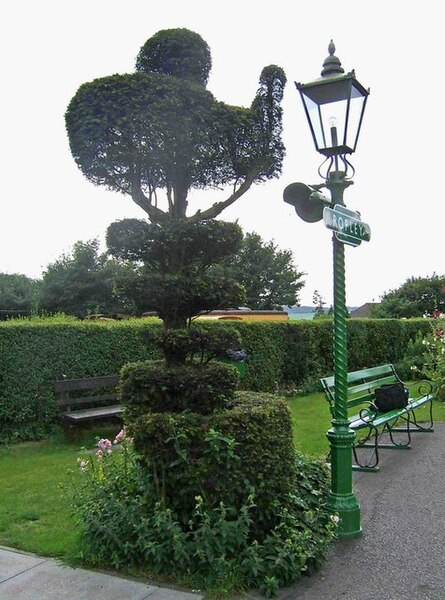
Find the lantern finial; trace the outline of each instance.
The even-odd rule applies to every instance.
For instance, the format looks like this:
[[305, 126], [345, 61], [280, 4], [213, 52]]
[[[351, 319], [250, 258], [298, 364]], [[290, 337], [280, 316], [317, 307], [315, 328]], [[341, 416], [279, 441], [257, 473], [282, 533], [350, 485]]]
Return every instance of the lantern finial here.
[[334, 55], [336, 49], [333, 40], [331, 40], [328, 47], [329, 56], [325, 60], [323, 64], [323, 69], [320, 76], [324, 77], [341, 73], [344, 73], [344, 69], [341, 67], [341, 63], [339, 59]]

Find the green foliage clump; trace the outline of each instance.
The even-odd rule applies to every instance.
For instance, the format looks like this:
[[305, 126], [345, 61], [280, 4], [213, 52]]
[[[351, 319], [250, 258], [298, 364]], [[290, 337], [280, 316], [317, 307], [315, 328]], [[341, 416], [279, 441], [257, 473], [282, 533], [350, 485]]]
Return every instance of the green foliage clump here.
[[162, 349], [166, 358], [167, 362], [174, 364], [189, 361], [194, 363], [205, 364], [216, 358], [222, 359], [226, 357], [226, 353], [228, 349], [239, 349], [241, 346], [241, 337], [239, 332], [233, 328], [207, 328], [196, 324], [193, 328], [182, 330], [164, 330], [161, 335], [158, 343]]
[[434, 310], [445, 311], [445, 276], [434, 274], [430, 277], [410, 277], [397, 289], [391, 290], [383, 295], [381, 302], [375, 309], [374, 316], [380, 318], [418, 318], [431, 313]]
[[257, 233], [246, 233], [240, 248], [223, 261], [223, 265], [229, 272], [235, 280], [242, 284], [246, 290], [246, 305], [252, 309], [267, 310], [281, 310], [282, 306], [293, 306], [297, 304], [299, 291], [304, 285], [302, 279], [303, 273], [298, 271], [293, 263], [293, 256], [291, 250], [281, 250], [271, 241], [266, 244]]
[[[174, 509], [160, 500], [155, 478], [150, 478], [128, 439], [121, 438], [120, 449], [108, 454], [78, 460], [80, 473], [74, 476], [72, 488], [67, 491], [82, 533], [78, 555], [97, 566], [112, 566], [117, 569], [141, 568], [154, 575], [164, 575], [173, 580], [207, 592], [226, 596], [234, 592], [254, 588], [269, 596], [274, 595], [279, 589], [314, 571], [324, 560], [327, 550], [335, 537], [335, 521], [326, 509], [329, 477], [325, 465], [319, 461], [308, 459], [299, 453], [294, 456], [290, 490], [273, 504], [274, 525], [270, 529], [261, 531], [257, 528], [255, 514], [257, 502], [256, 488], [247, 484], [235, 506], [228, 499], [212, 503], [199, 493], [192, 498], [189, 517], [186, 522]], [[206, 455], [214, 455], [214, 464], [231, 464], [237, 447], [234, 440], [214, 430], [208, 430], [204, 446]], [[176, 460], [183, 461], [182, 451], [179, 445]]]
[[[282, 140], [282, 100], [286, 78], [283, 70], [275, 65], [266, 66], [261, 72], [258, 89], [250, 108], [234, 107], [216, 100], [205, 87], [211, 66], [210, 50], [199, 35], [185, 29], [160, 30], [142, 46], [134, 73], [106, 77], [82, 84], [69, 104], [66, 113], [66, 125], [73, 158], [86, 177], [94, 183], [131, 196], [134, 202], [146, 212], [152, 222], [162, 224], [175, 220], [185, 220], [189, 193], [193, 189], [215, 188], [233, 183], [234, 189], [226, 199], [215, 203], [205, 210], [198, 210], [191, 218], [196, 222], [215, 218], [249, 189], [252, 184], [274, 178], [281, 172], [284, 150]], [[159, 190], [165, 190], [164, 209], [158, 199]]]
[[209, 47], [200, 35], [186, 29], [171, 29], [159, 31], [144, 43], [138, 55], [135, 70], [148, 73], [161, 73], [192, 81], [205, 86], [207, 83], [211, 67], [211, 56]]
[[170, 412], [137, 414], [134, 418], [130, 407], [129, 430], [134, 438], [136, 450], [140, 454], [156, 484], [159, 500], [183, 516], [184, 523], [189, 517], [195, 495], [201, 494], [209, 506], [215, 506], [221, 500], [234, 507], [244, 495], [247, 483], [256, 489], [255, 521], [258, 527], [269, 527], [273, 518], [273, 507], [276, 500], [283, 500], [291, 492], [294, 473], [291, 417], [287, 403], [278, 397], [250, 392], [238, 393], [227, 409], [208, 414], [192, 412], [174, 413]]
[[213, 220], [202, 222], [192, 222], [181, 220], [166, 223], [161, 226], [134, 219], [127, 219], [110, 225], [107, 232], [107, 242], [110, 253], [120, 260], [130, 261], [132, 268], [117, 283], [117, 287], [130, 299], [139, 312], [156, 311], [167, 328], [183, 328], [190, 319], [201, 312], [241, 304], [244, 299], [244, 288], [229, 275], [210, 267], [238, 248], [242, 239], [242, 229], [236, 224]]
[[438, 310], [435, 310], [430, 321], [430, 330], [429, 334], [425, 336], [422, 342], [425, 352], [423, 356], [424, 360], [422, 367], [423, 372], [434, 384], [434, 392], [437, 399], [445, 403], [445, 328], [444, 324], [445, 314]]
[[70, 253], [62, 255], [59, 259], [47, 266], [39, 286], [38, 309], [45, 314], [64, 313], [82, 318], [89, 314], [105, 313], [109, 315], [133, 310], [131, 304], [116, 294], [114, 288], [114, 281], [128, 273], [128, 269], [123, 265], [109, 259], [103, 254], [99, 254], [99, 243], [97, 239], [86, 242], [77, 242]]
[[16, 274], [0, 273], [0, 315], [9, 313], [13, 316], [15, 312], [28, 314], [32, 311], [36, 309], [39, 290], [39, 282], [21, 274]]
[[143, 414], [149, 411], [181, 412], [186, 410], [206, 414], [216, 409], [221, 408], [232, 398], [239, 381], [238, 371], [232, 366], [217, 362], [207, 365], [204, 369], [201, 365], [191, 364], [169, 365], [163, 361], [144, 361], [136, 363], [128, 363], [121, 369], [120, 395], [121, 399], [128, 408], [133, 419], [136, 414]]

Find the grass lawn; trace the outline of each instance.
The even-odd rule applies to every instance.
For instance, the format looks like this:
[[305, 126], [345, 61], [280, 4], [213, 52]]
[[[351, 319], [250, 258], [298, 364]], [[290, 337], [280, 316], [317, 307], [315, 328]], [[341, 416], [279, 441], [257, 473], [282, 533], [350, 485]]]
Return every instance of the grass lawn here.
[[[69, 470], [77, 471], [76, 459], [82, 454], [81, 447], [94, 448], [96, 436], [113, 438], [120, 428], [97, 428], [84, 433], [80, 439], [71, 442], [61, 437], [45, 441], [21, 444], [0, 448], [0, 470], [2, 486], [0, 497], [0, 545], [8, 546], [42, 555], [67, 558], [73, 554], [76, 542], [76, 530], [64, 489], [70, 479]], [[327, 403], [322, 394], [311, 394], [288, 399], [294, 426], [294, 441], [298, 449], [313, 456], [327, 456], [328, 443], [325, 435], [330, 426], [330, 417]], [[435, 402], [434, 417], [436, 421], [445, 421], [445, 403]]]
[[77, 471], [77, 458], [82, 455], [82, 446], [93, 447], [95, 443], [95, 435], [114, 436], [118, 431], [119, 427], [112, 429], [96, 429], [85, 434], [75, 442], [69, 442], [62, 437], [44, 441], [24, 443], [0, 448], [0, 470], [2, 486], [0, 497], [0, 545], [8, 546], [47, 556], [67, 557], [74, 547], [76, 539], [76, 529], [70, 513], [70, 508], [63, 489], [70, 480], [69, 470]]

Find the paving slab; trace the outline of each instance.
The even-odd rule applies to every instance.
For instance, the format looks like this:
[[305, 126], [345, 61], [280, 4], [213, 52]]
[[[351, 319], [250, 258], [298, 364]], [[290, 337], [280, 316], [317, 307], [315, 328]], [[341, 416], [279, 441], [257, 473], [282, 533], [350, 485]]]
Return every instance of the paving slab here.
[[41, 558], [0, 547], [0, 600], [105, 600], [171, 600], [202, 600], [201, 595], [190, 592], [153, 585], [146, 583], [95, 571], [67, 567], [55, 560]]
[[0, 584], [5, 581], [22, 573], [48, 560], [28, 554], [15, 552], [0, 548]]

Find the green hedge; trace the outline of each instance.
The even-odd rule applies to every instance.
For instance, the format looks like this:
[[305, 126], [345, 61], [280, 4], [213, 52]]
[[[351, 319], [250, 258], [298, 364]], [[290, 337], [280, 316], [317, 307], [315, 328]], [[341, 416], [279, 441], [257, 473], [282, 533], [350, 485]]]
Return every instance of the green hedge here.
[[144, 341], [140, 334], [141, 330], [160, 329], [158, 324], [148, 320], [125, 322], [91, 322], [59, 317], [38, 319], [21, 319], [0, 323], [0, 442], [31, 439], [37, 439], [45, 435], [58, 418], [52, 383], [64, 375], [69, 379], [118, 373], [126, 362], [157, 357], [152, 347]]
[[[159, 358], [154, 342], [155, 335], [161, 331], [160, 322], [154, 319], [143, 319], [117, 322], [81, 321], [64, 317], [20, 319], [0, 323], [0, 441], [36, 439], [44, 435], [56, 420], [56, 409], [52, 383], [64, 374], [69, 378], [93, 376], [116, 373], [128, 362]], [[332, 373], [332, 323], [328, 320], [280, 323], [246, 322], [204, 323], [200, 327], [234, 327], [241, 333], [243, 348], [247, 350], [246, 375], [242, 382], [243, 388], [258, 391], [274, 391], [281, 386], [302, 387]], [[399, 320], [352, 320], [348, 321], [349, 343], [349, 370], [390, 362], [397, 363], [402, 360], [408, 341], [415, 338], [417, 331], [428, 332], [431, 324], [425, 319]]]

